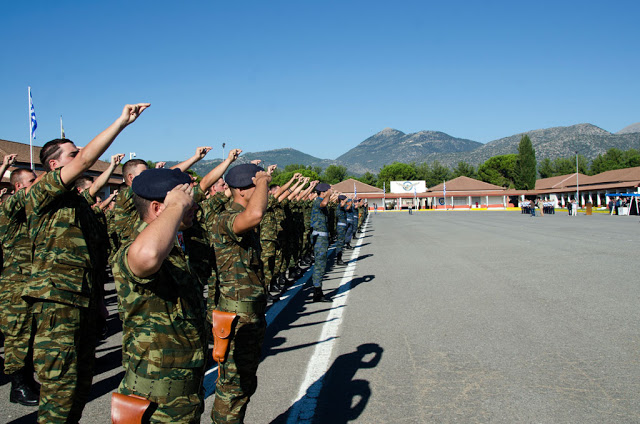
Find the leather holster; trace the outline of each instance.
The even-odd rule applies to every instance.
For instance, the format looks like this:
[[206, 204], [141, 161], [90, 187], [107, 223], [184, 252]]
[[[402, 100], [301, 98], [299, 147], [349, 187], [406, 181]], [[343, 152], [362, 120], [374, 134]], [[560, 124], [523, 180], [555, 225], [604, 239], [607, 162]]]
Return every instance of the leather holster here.
[[139, 396], [135, 395], [126, 395], [118, 393], [112, 393], [111, 402], [111, 419], [113, 424], [137, 424], [141, 423], [144, 414], [150, 405], [150, 401]]
[[229, 347], [230, 338], [233, 331], [233, 325], [236, 318], [237, 314], [233, 313], [214, 310], [212, 314], [212, 329], [214, 338], [213, 359], [220, 364], [225, 362]]

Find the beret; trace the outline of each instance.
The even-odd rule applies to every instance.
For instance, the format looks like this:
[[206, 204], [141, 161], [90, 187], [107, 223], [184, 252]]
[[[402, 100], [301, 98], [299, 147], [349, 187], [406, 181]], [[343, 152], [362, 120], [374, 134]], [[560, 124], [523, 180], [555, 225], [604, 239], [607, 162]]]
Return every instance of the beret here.
[[149, 169], [144, 171], [134, 178], [132, 185], [132, 189], [135, 194], [145, 199], [163, 201], [169, 191], [181, 184], [191, 183], [191, 177], [179, 169], [159, 168], [161, 169]]
[[315, 191], [319, 193], [324, 192], [330, 189], [331, 187], [329, 184], [325, 183], [320, 183], [315, 187]]
[[347, 197], [344, 195], [339, 195], [338, 198], [340, 200], [345, 200]]
[[254, 164], [242, 164], [234, 167], [229, 170], [225, 177], [225, 181], [229, 187], [236, 188], [242, 188], [251, 186], [253, 182], [252, 178], [256, 175], [257, 172], [264, 171], [264, 169]]

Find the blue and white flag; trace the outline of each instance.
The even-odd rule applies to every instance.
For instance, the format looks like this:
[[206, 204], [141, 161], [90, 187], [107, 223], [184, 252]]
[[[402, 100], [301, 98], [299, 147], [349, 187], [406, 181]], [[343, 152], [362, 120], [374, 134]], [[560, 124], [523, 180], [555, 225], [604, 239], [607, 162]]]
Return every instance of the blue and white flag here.
[[386, 182], [387, 181], [383, 182], [383, 194], [386, 194]]
[[30, 126], [30, 135], [31, 139], [35, 139], [36, 137], [37, 122], [36, 118], [35, 111], [32, 99], [31, 89], [32, 88], [28, 87], [29, 101]]
[[444, 181], [443, 190], [443, 196], [445, 199], [445, 204], [446, 202], [446, 181]]
[[357, 199], [357, 191], [355, 182], [353, 183], [354, 187], [354, 199]]

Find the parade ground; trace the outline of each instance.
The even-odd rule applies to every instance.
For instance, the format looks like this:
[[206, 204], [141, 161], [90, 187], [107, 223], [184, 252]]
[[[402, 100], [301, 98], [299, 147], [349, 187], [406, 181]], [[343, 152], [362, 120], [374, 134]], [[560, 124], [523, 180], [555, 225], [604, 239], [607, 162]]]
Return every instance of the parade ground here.
[[[268, 327], [259, 372], [258, 389], [248, 407], [246, 423], [640, 423], [640, 323], [638, 317], [640, 294], [640, 237], [640, 217], [599, 215], [570, 217], [563, 213], [534, 218], [512, 211], [455, 212], [371, 213], [364, 233], [343, 256], [348, 266], [330, 266], [323, 287], [334, 303], [312, 303], [308, 271], [267, 314]], [[120, 331], [114, 288], [112, 283], [107, 288], [110, 334], [97, 348], [96, 370], [91, 395], [83, 416], [83, 423], [109, 423], [110, 396], [122, 378]], [[0, 423], [34, 423], [36, 409], [9, 403], [9, 385], [5, 376], [0, 382]], [[202, 422], [209, 422], [213, 396], [207, 396]], [[207, 393], [212, 392], [216, 373], [214, 369], [205, 378]]]

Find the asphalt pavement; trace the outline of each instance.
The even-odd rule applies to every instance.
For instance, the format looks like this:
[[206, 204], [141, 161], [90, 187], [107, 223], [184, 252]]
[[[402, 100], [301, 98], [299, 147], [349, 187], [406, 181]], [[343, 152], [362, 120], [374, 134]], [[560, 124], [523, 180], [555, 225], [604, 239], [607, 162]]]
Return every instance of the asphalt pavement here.
[[[348, 266], [330, 266], [323, 286], [334, 303], [311, 303], [309, 272], [268, 315], [269, 323], [259, 375], [259, 387], [248, 407], [246, 423], [306, 422], [311, 423], [450, 423], [640, 423], [640, 328], [637, 316], [640, 288], [638, 283], [639, 217], [601, 215], [569, 217], [564, 213], [533, 218], [518, 212], [492, 211], [444, 212], [390, 212], [371, 215], [364, 235], [357, 240], [358, 247], [345, 253]], [[108, 290], [110, 337], [98, 346], [96, 375], [82, 423], [109, 423], [110, 394], [122, 378], [119, 319], [112, 285]], [[35, 409], [8, 403], [9, 383], [0, 379], [0, 422], [35, 422]], [[208, 422], [213, 396], [206, 401], [202, 422]], [[209, 382], [215, 383], [215, 371], [208, 375]]]

